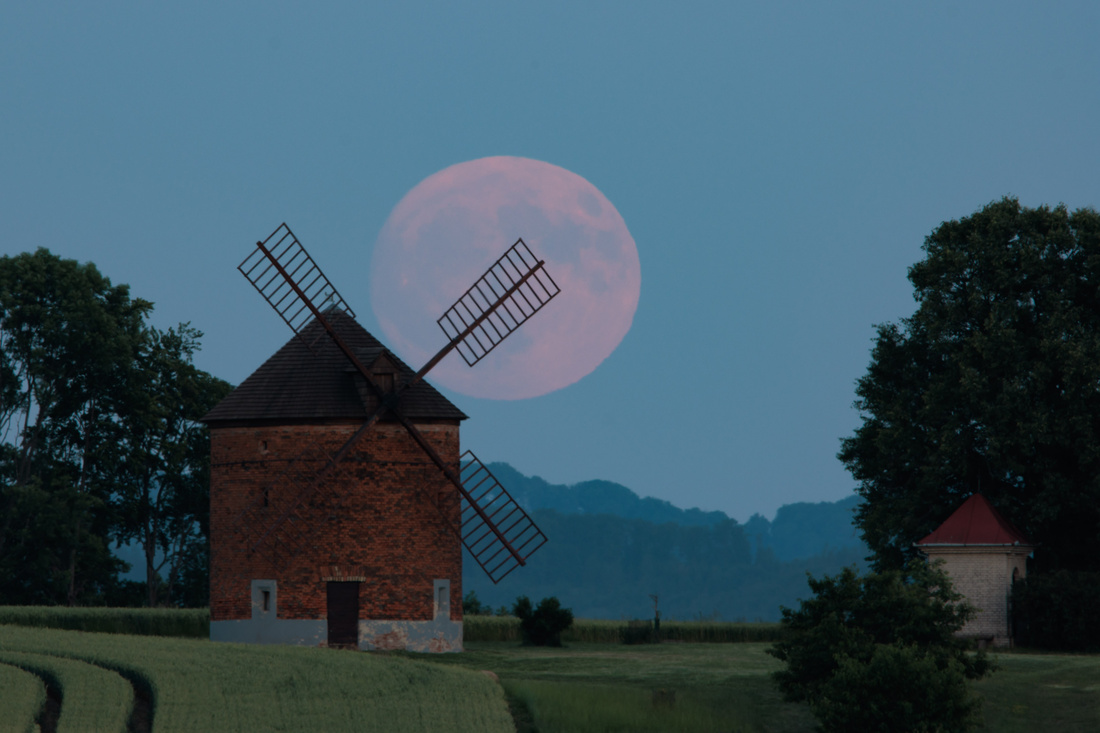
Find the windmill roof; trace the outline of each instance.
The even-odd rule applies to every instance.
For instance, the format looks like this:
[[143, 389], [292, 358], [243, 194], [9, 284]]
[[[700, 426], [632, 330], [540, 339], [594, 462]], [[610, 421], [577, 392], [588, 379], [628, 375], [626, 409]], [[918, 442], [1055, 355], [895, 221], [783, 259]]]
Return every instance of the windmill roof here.
[[936, 545], [965, 546], [972, 545], [1030, 545], [1029, 541], [991, 505], [989, 501], [981, 494], [973, 494], [934, 531], [915, 544], [919, 546]]
[[[203, 422], [214, 425], [232, 422], [289, 422], [340, 419], [366, 419], [373, 410], [374, 398], [368, 398], [366, 405], [359, 389], [362, 378], [343, 352], [325, 332], [319, 321], [314, 320], [269, 358], [222, 401], [203, 417]], [[330, 310], [324, 315], [333, 328], [367, 368], [386, 355], [395, 367], [397, 383], [416, 374], [343, 310]], [[464, 420], [467, 416], [423, 379], [404, 393], [398, 403], [398, 408], [405, 417], [412, 420], [421, 419]]]

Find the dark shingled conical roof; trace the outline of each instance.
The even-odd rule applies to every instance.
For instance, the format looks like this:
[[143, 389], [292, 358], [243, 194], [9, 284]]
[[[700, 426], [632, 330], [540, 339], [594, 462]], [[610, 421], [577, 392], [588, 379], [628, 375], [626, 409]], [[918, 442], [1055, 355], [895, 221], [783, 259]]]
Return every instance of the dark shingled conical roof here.
[[[342, 351], [315, 320], [283, 346], [222, 401], [203, 417], [202, 421], [212, 426], [242, 422], [289, 423], [336, 419], [366, 419], [374, 405], [365, 405], [360, 393], [362, 378]], [[379, 359], [385, 359], [394, 365], [397, 383], [410, 379], [415, 373], [345, 312], [334, 310], [324, 314], [335, 330], [368, 369]], [[404, 392], [397, 406], [409, 420], [464, 420], [467, 416], [424, 380]]]

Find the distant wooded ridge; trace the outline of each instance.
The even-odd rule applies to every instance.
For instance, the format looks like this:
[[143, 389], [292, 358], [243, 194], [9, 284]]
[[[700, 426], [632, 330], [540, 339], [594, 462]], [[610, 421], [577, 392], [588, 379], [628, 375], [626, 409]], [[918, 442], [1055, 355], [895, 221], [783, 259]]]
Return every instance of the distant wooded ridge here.
[[805, 573], [832, 574], [849, 565], [863, 566], [869, 552], [851, 522], [859, 498], [854, 495], [842, 501], [783, 505], [771, 521], [757, 513], [742, 525], [722, 512], [680, 508], [664, 500], [641, 496], [619, 483], [597, 480], [570, 485], [553, 485], [540, 478], [525, 476], [507, 463], [493, 463], [489, 468], [546, 533], [550, 541], [517, 570], [495, 587], [471, 560], [464, 564], [463, 592], [474, 591], [481, 602], [491, 607], [509, 606], [519, 594], [536, 600], [553, 594], [578, 616], [592, 618], [652, 618], [652, 594], [657, 594], [662, 617], [683, 619], [778, 620], [780, 605], [796, 606], [799, 598], [810, 596]]

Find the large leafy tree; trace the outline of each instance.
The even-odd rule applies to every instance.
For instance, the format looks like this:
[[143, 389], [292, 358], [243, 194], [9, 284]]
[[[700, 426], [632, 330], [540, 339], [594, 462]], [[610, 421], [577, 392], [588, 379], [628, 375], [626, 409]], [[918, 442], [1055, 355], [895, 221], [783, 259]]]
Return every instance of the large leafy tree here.
[[863, 424], [843, 443], [839, 457], [860, 483], [858, 491], [864, 498], [856, 519], [880, 569], [901, 567], [915, 553], [911, 545], [939, 525], [970, 493], [981, 492], [1039, 547], [1034, 558], [1040, 570], [1100, 568], [1100, 215], [1093, 209], [1027, 208], [1006, 197], [961, 220], [944, 222], [924, 241], [925, 258], [909, 269], [918, 307], [913, 317], [879, 327], [870, 367], [856, 388]]
[[[116, 537], [123, 542], [136, 541], [144, 550], [148, 606], [155, 606], [164, 601], [194, 605], [203, 601], [185, 577], [189, 567], [204, 563], [209, 514], [208, 433], [198, 420], [229, 392], [230, 385], [196, 368], [192, 360], [202, 334], [187, 324], [163, 331], [150, 327], [132, 364], [125, 391], [119, 396], [115, 440], [110, 443], [118, 470], [114, 478], [112, 495], [117, 511]], [[167, 598], [161, 596], [162, 586]]]
[[130, 296], [126, 285], [114, 286], [91, 265], [66, 260], [44, 250], [0, 259], [0, 557], [0, 603], [74, 604], [103, 602], [116, 588], [122, 564], [110, 551], [111, 540], [136, 541], [144, 548], [150, 606], [159, 603], [162, 584], [170, 601], [202, 602], [208, 517], [207, 466], [209, 451], [206, 431], [197, 420], [230, 390], [227, 384], [196, 368], [191, 361], [202, 334], [185, 323], [164, 332], [145, 324], [153, 304]]
[[0, 258], [0, 479], [0, 596], [8, 603], [76, 603], [99, 597], [113, 582], [120, 563], [111, 555], [107, 542], [112, 520], [104, 450], [113, 432], [114, 398], [124, 391], [132, 361], [143, 338], [143, 320], [152, 304], [129, 296], [127, 286], [114, 286], [91, 265], [64, 260], [41, 248], [36, 252]]

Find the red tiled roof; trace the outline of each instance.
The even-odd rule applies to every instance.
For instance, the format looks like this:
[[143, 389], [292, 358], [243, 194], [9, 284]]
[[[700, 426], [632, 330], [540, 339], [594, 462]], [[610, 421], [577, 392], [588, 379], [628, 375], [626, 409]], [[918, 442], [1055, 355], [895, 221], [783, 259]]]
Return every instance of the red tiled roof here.
[[952, 545], [956, 546], [977, 545], [1030, 545], [1029, 541], [998, 512], [982, 494], [973, 494], [946, 520], [934, 531], [916, 543], [917, 546], [930, 545]]
[[[358, 384], [362, 379], [345, 355], [327, 335], [318, 321], [314, 321], [284, 345], [222, 401], [203, 417], [203, 421], [214, 426], [234, 422], [288, 422], [335, 419], [366, 419], [375, 406], [373, 396], [365, 406]], [[396, 366], [397, 382], [412, 377], [414, 372], [353, 319], [341, 310], [325, 313], [334, 329], [368, 368], [385, 352]], [[467, 416], [424, 380], [403, 393], [397, 406], [408, 419], [464, 420]]]

